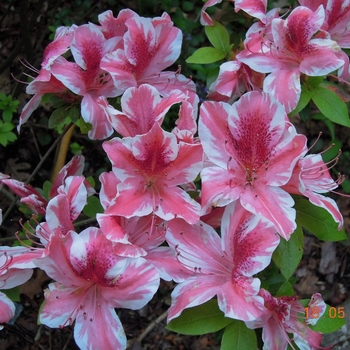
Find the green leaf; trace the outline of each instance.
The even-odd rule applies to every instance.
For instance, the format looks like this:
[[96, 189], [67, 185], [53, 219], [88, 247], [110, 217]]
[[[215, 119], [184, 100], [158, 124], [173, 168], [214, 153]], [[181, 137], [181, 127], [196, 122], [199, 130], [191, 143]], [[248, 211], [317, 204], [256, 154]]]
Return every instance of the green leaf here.
[[51, 129], [58, 127], [58, 126], [64, 122], [65, 122], [66, 118], [69, 117], [70, 112], [69, 111], [70, 108], [66, 105], [63, 106], [58, 108], [51, 114], [51, 115], [49, 119], [48, 126]]
[[180, 316], [173, 320], [168, 324], [166, 328], [172, 331], [183, 334], [192, 335], [200, 335], [208, 333], [215, 332], [225, 327], [234, 320], [225, 317], [223, 312], [218, 308], [217, 302], [216, 298], [201, 305], [194, 307], [186, 309], [182, 312]]
[[6, 122], [10, 122], [11, 121], [13, 116], [13, 112], [11, 110], [7, 109], [5, 111], [4, 109], [3, 115], [3, 117], [2, 115], [4, 121]]
[[[323, 333], [323, 334], [330, 333], [334, 332], [343, 326], [346, 322], [345, 317], [349, 317], [344, 313], [347, 312], [343, 309], [345, 308], [341, 309], [340, 310], [341, 306], [335, 307], [330, 307], [328, 304], [324, 314], [318, 321], [315, 326], [310, 326], [311, 329], [315, 331]], [[343, 310], [343, 312], [340, 311]]]
[[225, 329], [223, 336], [220, 350], [240, 350], [245, 349], [249, 350], [253, 349], [257, 349], [257, 339], [255, 331], [251, 329], [248, 329], [246, 325], [241, 321], [233, 320]]
[[312, 99], [315, 104], [322, 113], [331, 121], [344, 126], [350, 127], [350, 121], [347, 107], [345, 103], [333, 92], [321, 86], [314, 89], [314, 93]]
[[0, 291], [3, 293], [10, 299], [14, 302], [20, 302], [20, 287], [18, 286], [15, 287], [10, 289], [2, 290]]
[[315, 77], [308, 76], [306, 80], [305, 81], [305, 85], [309, 88], [307, 89], [311, 90], [318, 87], [324, 80], [325, 77], [323, 76], [313, 76]]
[[87, 204], [84, 208], [83, 211], [87, 216], [91, 217], [95, 217], [97, 213], [101, 213], [103, 212], [103, 208], [98, 198], [94, 196], [91, 196], [87, 198]]
[[0, 132], [3, 133], [7, 133], [12, 130], [14, 129], [14, 125], [12, 123], [6, 122], [4, 123], [0, 126]]
[[301, 93], [299, 101], [295, 109], [289, 113], [289, 115], [290, 117], [295, 115], [297, 114], [304, 109], [311, 99], [312, 97], [314, 92], [313, 91], [308, 89], [306, 86], [302, 85], [301, 88]]
[[345, 233], [343, 229], [338, 232], [338, 224], [334, 220], [332, 216], [324, 209], [320, 207], [315, 206], [308, 200], [304, 198], [300, 197], [295, 197], [295, 207], [297, 214], [296, 220], [298, 225], [302, 226], [321, 240], [326, 241], [339, 241], [347, 239], [347, 235]]
[[341, 186], [344, 192], [348, 194], [350, 193], [350, 181], [347, 179], [346, 179], [342, 182]]
[[15, 141], [17, 139], [17, 135], [12, 132], [7, 132], [5, 135], [8, 141], [11, 142]]
[[212, 26], [205, 26], [205, 32], [211, 44], [218, 50], [226, 54], [230, 53], [229, 52], [228, 48], [230, 47], [230, 38], [229, 34], [227, 30], [223, 25], [216, 21], [214, 21], [214, 25]]
[[72, 122], [74, 123], [79, 120], [80, 114], [80, 110], [77, 105], [73, 105], [69, 110], [69, 116]]
[[216, 62], [222, 59], [226, 56], [225, 52], [224, 52], [212, 47], [204, 47], [195, 51], [191, 56], [187, 58], [186, 62], [189, 63], [207, 64], [211, 63]]
[[49, 199], [49, 197], [50, 191], [52, 187], [52, 183], [48, 180], [44, 182], [43, 186], [44, 198]]
[[87, 134], [92, 128], [92, 126], [91, 124], [86, 122], [81, 118], [80, 118], [74, 123], [80, 128], [80, 132], [83, 134]]
[[298, 226], [288, 241], [282, 238], [277, 248], [273, 254], [272, 258], [275, 263], [280, 270], [287, 281], [293, 274], [300, 262], [303, 254], [303, 250], [304, 238], [302, 228], [301, 226]]
[[295, 294], [294, 291], [292, 284], [289, 281], [285, 281], [280, 287], [275, 295], [278, 297], [283, 296], [293, 296]]

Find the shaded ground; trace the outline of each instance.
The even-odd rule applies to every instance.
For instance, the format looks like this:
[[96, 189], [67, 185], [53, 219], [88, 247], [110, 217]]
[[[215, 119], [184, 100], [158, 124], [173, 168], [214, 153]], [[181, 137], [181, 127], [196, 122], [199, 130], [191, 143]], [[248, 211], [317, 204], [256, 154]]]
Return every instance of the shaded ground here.
[[[11, 1], [0, 2], [0, 91], [12, 95], [21, 101], [22, 107], [29, 98], [24, 92], [24, 86], [13, 81], [12, 74], [22, 81], [26, 78], [22, 75], [23, 67], [17, 59], [25, 59], [36, 67], [40, 66], [41, 56], [49, 33], [48, 24], [53, 21], [57, 21], [57, 15], [66, 7], [60, 7], [63, 2], [57, 1], [53, 7], [46, 1], [24, 1], [21, 7], [17, 1], [12, 1], [12, 9], [6, 5]], [[304, 257], [296, 273], [298, 282], [295, 286], [296, 291], [300, 297], [308, 297], [315, 292], [321, 292], [329, 305], [336, 306], [350, 299], [350, 282], [349, 243], [326, 243], [318, 241], [315, 237], [306, 236]], [[165, 329], [165, 313], [170, 303], [170, 293], [173, 287], [172, 283], [162, 282], [161, 287], [149, 305], [138, 311], [118, 310], [118, 314], [124, 327], [129, 343], [129, 348], [134, 350], [143, 349], [155, 350], [176, 349], [220, 349], [214, 335], [191, 337], [175, 334]], [[39, 269], [30, 281], [21, 287], [21, 297], [20, 304], [23, 308], [13, 325], [7, 325], [0, 333], [0, 349], [41, 350], [77, 349], [72, 336], [72, 328], [52, 329], [37, 325], [37, 314], [43, 299], [43, 290], [51, 280]], [[44, 126], [49, 114], [48, 110], [41, 106], [24, 127], [16, 142], [4, 148], [0, 144], [0, 172], [9, 174], [17, 180], [24, 181], [28, 178], [57, 135]], [[109, 164], [99, 142], [93, 143], [83, 136], [74, 135], [72, 140], [83, 146], [82, 152], [86, 159], [85, 175], [98, 177], [99, 172], [109, 169]], [[15, 207], [0, 229], [1, 238], [12, 237], [20, 228], [18, 221], [23, 214]], [[82, 5], [81, 23], [96, 22], [95, 15], [109, 8], [108, 1], [93, 2], [86, 9]], [[323, 140], [326, 145], [329, 139], [329, 132], [322, 122], [299, 123], [298, 127], [311, 139], [316, 137], [319, 131], [324, 131]], [[50, 175], [54, 162], [54, 154], [47, 159], [31, 184], [39, 187]], [[350, 198], [338, 197], [337, 201], [345, 219], [345, 231], [350, 234]], [[338, 128], [337, 134], [343, 144], [343, 152], [350, 152], [349, 130]], [[0, 206], [5, 213], [12, 202], [10, 194], [3, 192], [0, 195]], [[350, 159], [343, 159], [337, 169], [350, 177]], [[125, 7], [122, 1], [115, 5], [115, 10]], [[74, 154], [69, 153], [68, 160]], [[132, 1], [127, 3], [136, 6]], [[150, 331], [146, 333], [148, 326]]]

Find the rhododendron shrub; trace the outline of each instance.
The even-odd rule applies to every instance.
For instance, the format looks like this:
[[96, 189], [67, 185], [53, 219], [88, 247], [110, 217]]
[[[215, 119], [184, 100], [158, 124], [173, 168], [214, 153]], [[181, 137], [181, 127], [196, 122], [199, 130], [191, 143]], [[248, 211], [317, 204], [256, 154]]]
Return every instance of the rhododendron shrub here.
[[[319, 1], [300, 1], [301, 5], [282, 16], [278, 8], [267, 11], [267, 0], [230, 0], [233, 11], [251, 16], [253, 22], [238, 47], [231, 44], [228, 30], [209, 16], [206, 10], [222, 1], [210, 0], [202, 8], [201, 23], [212, 28], [205, 31], [212, 46], [193, 54], [189, 60], [195, 63], [207, 62], [226, 61], [217, 64], [217, 77], [211, 81], [206, 100], [201, 103], [192, 78], [183, 76], [179, 68], [171, 69], [181, 53], [182, 31], [175, 27], [167, 12], [156, 18], [142, 17], [128, 8], [115, 15], [109, 10], [98, 16], [99, 24], [92, 23], [58, 28], [54, 40], [46, 48], [40, 70], [27, 87], [27, 93], [34, 95], [24, 108], [20, 117], [19, 127], [25, 123], [44, 97], [58, 99], [61, 114], [77, 125], [93, 140], [104, 140], [102, 146], [111, 169], [101, 172], [99, 192], [84, 174], [84, 157], [76, 156], [63, 167], [52, 184], [44, 184], [45, 192], [0, 173], [0, 186], [7, 186], [35, 216], [23, 228], [26, 240], [19, 238], [20, 246], [0, 246], [0, 328], [14, 317], [16, 307], [4, 292], [27, 281], [35, 268], [40, 268], [53, 280], [43, 293], [44, 300], [38, 319], [45, 326], [57, 328], [74, 325], [74, 340], [81, 349], [126, 349], [127, 340], [115, 309], [124, 308], [135, 310], [145, 306], [156, 293], [161, 279], [175, 282], [168, 314], [168, 329], [192, 335], [221, 331], [223, 349], [257, 349], [257, 337], [262, 334], [263, 349], [321, 349], [322, 332], [343, 326], [343, 318], [330, 319], [325, 311], [327, 307], [319, 293], [303, 301], [294, 293], [292, 276], [300, 261], [303, 250], [303, 228], [326, 241], [344, 240], [343, 219], [335, 200], [327, 196], [343, 182], [344, 175], [334, 180], [330, 171], [339, 160], [340, 152], [332, 161], [325, 161], [320, 154], [312, 154], [305, 135], [298, 133], [290, 118], [303, 110], [310, 100], [333, 122], [350, 127], [346, 103], [336, 95], [340, 90], [325, 80], [327, 75], [344, 80], [349, 76], [349, 60], [342, 48], [349, 48], [348, 9], [337, 0]], [[321, 103], [322, 97], [337, 104], [334, 114], [330, 104]], [[81, 225], [82, 213], [87, 213], [93, 219]], [[53, 113], [50, 126], [59, 127], [60, 123]], [[0, 208], [0, 223], [4, 214]]]

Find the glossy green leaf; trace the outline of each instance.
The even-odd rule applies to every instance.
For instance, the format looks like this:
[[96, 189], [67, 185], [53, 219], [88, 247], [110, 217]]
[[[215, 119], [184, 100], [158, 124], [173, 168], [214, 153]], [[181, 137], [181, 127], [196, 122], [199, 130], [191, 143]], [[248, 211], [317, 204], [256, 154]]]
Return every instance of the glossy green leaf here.
[[290, 117], [295, 115], [301, 112], [307, 105], [310, 101], [313, 95], [313, 91], [308, 89], [306, 86], [302, 85], [301, 89], [301, 93], [299, 101], [295, 109], [289, 113], [289, 115]]
[[90, 196], [87, 200], [87, 205], [84, 207], [83, 211], [87, 216], [91, 217], [95, 217], [97, 213], [101, 213], [103, 212], [103, 208], [98, 198], [94, 196]]
[[328, 89], [321, 86], [318, 86], [314, 91], [312, 98], [313, 101], [320, 111], [331, 121], [344, 126], [350, 127], [350, 121], [347, 107], [345, 103], [341, 99], [338, 95]]
[[274, 294], [278, 297], [283, 296], [293, 296], [295, 293], [292, 285], [289, 281], [285, 281], [280, 287], [276, 293]]
[[247, 328], [244, 322], [235, 320], [228, 325], [225, 329], [222, 339], [221, 346], [220, 350], [240, 350], [244, 349], [250, 350], [257, 349], [257, 340], [255, 331], [251, 329]]
[[1, 290], [2, 294], [3, 293], [10, 299], [14, 302], [19, 302], [20, 300], [20, 287], [18, 286], [15, 287], [10, 289]]
[[282, 238], [281, 237], [280, 243], [275, 251], [272, 256], [273, 260], [287, 281], [291, 277], [299, 264], [303, 254], [303, 250], [304, 238], [302, 228], [301, 226], [298, 226], [288, 241]]
[[316, 206], [312, 204], [309, 200], [301, 197], [295, 197], [295, 208], [297, 212], [297, 216], [296, 219], [297, 223], [312, 233], [321, 240], [326, 241], [339, 241], [347, 239], [347, 235], [345, 233], [343, 229], [338, 232], [338, 224], [334, 220], [332, 216], [324, 209]]
[[325, 77], [323, 76], [313, 76], [315, 77], [308, 76], [304, 83], [308, 88], [310, 90], [311, 90], [318, 87], [324, 80]]
[[223, 312], [219, 309], [216, 298], [201, 305], [194, 307], [186, 309], [182, 312], [180, 316], [173, 320], [167, 325], [167, 329], [178, 333], [190, 335], [200, 335], [215, 332], [225, 327], [234, 320], [225, 317]]
[[205, 29], [206, 34], [210, 42], [216, 49], [225, 53], [226, 55], [229, 51], [230, 43], [230, 38], [229, 34], [227, 30], [223, 25], [216, 21], [214, 21], [214, 25], [212, 26], [206, 26]]
[[204, 47], [195, 51], [191, 56], [187, 58], [186, 62], [189, 63], [207, 64], [211, 63], [216, 62], [222, 59], [226, 56], [225, 52], [224, 52], [213, 47]]
[[80, 128], [80, 132], [83, 134], [87, 134], [92, 128], [92, 126], [91, 124], [86, 122], [81, 118], [79, 119], [74, 123]]

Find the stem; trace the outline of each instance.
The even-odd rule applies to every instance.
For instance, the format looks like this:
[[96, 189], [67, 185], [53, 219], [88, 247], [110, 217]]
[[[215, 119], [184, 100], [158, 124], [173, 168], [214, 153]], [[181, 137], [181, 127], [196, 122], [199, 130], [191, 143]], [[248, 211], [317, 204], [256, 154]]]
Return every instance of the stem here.
[[75, 126], [75, 124], [72, 124], [68, 130], [62, 138], [59, 149], [57, 158], [54, 169], [53, 170], [51, 180], [52, 184], [54, 182], [59, 172], [65, 164], [68, 150], [70, 142]]

